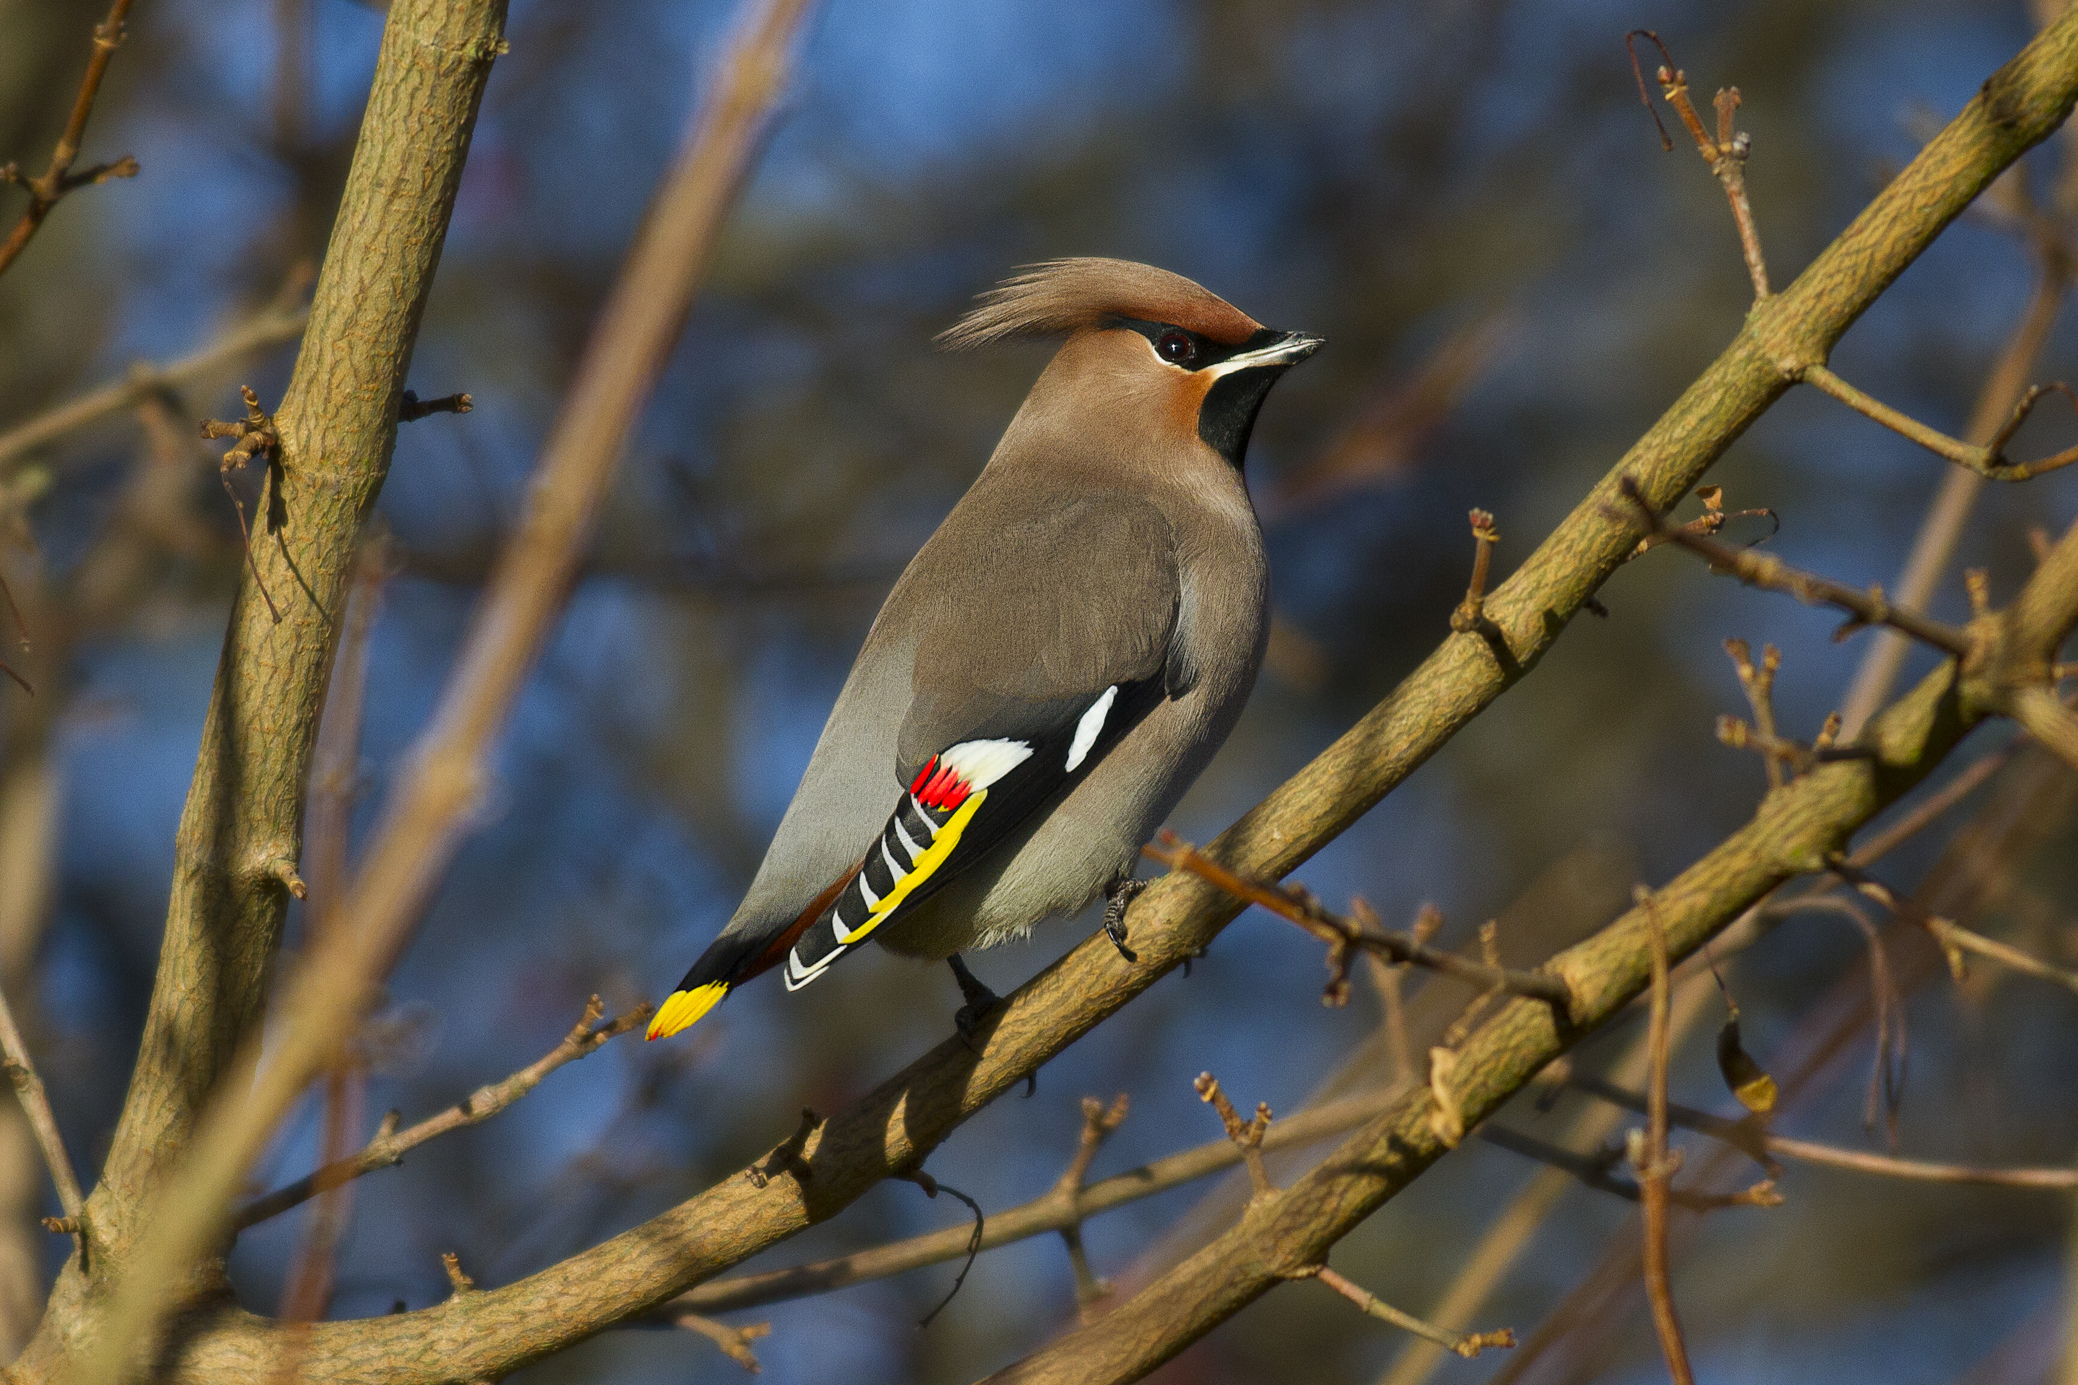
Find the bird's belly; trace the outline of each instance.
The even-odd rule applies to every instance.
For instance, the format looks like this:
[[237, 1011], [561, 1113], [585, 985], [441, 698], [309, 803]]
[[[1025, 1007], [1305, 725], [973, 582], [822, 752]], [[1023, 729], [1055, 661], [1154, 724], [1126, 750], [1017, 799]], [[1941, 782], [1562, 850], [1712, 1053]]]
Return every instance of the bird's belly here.
[[1225, 693], [1203, 683], [1180, 699], [1162, 702], [1054, 806], [1041, 808], [1023, 828], [879, 935], [883, 946], [899, 954], [936, 960], [970, 948], [988, 947], [1023, 937], [1045, 916], [1075, 913], [1133, 869], [1137, 855], [1225, 739], [1248, 693], [1246, 681]]

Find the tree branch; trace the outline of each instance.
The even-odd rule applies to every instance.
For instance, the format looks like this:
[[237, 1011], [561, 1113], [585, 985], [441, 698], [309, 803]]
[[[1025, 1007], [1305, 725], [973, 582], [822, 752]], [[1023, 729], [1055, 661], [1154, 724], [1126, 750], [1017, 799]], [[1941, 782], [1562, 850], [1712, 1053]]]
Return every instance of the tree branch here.
[[[502, 43], [503, 0], [410, 0], [392, 6], [363, 127], [291, 383], [273, 417], [281, 443], [261, 498], [253, 544], [256, 569], [239, 586], [180, 832], [165, 941], [136, 1071], [95, 1201], [94, 1228], [132, 1228], [146, 1215], [140, 1204], [184, 1150], [204, 1105], [259, 1012], [265, 969], [276, 948], [289, 894], [278, 867], [296, 864], [310, 759], [360, 527], [386, 472], [395, 439], [395, 414], [492, 57]], [[282, 593], [287, 610], [278, 624], [265, 611], [262, 589]]]
[[1541, 973], [1489, 966], [1452, 953], [1431, 948], [1413, 934], [1399, 934], [1328, 911], [1312, 893], [1284, 885], [1272, 886], [1236, 874], [1169, 831], [1163, 830], [1158, 844], [1142, 847], [1142, 853], [1153, 860], [1200, 876], [1233, 896], [1277, 914], [1329, 945], [1331, 978], [1325, 999], [1334, 1004], [1346, 997], [1349, 962], [1358, 949], [1393, 963], [1414, 965], [1462, 980], [1487, 990], [1541, 998], [1565, 1011], [1569, 1000], [1563, 979]]
[[1641, 488], [1625, 476], [1620, 487], [1633, 512], [1647, 525], [1650, 535], [1681, 546], [1704, 558], [1716, 570], [1726, 572], [1745, 584], [1791, 595], [1807, 605], [1830, 604], [1848, 612], [1852, 619], [1841, 633], [1866, 625], [1888, 625], [1958, 658], [1967, 658], [1975, 647], [1966, 631], [1893, 606], [1877, 587], [1864, 591], [1796, 569], [1777, 556], [1734, 547], [1670, 523], [1649, 505]]
[[[2054, 326], [2069, 287], [2071, 256], [2037, 241], [2038, 280], [2030, 303], [1982, 385], [1963, 434], [1976, 442], [1988, 439], [2020, 400]], [[1959, 467], [1947, 470], [1910, 549], [1895, 587], [1895, 604], [1911, 610], [1924, 610], [1950, 561], [1964, 525], [1988, 481], [1982, 474]], [[1870, 715], [1888, 700], [1907, 651], [1906, 636], [1878, 631], [1842, 701], [1844, 738], [1853, 740]], [[2067, 147], [2064, 158], [2067, 169], [2078, 170], [2078, 160]]]
[[188, 355], [163, 365], [137, 364], [121, 379], [99, 387], [0, 434], [0, 472], [11, 471], [20, 461], [71, 431], [135, 407], [148, 398], [208, 376], [253, 353], [294, 339], [302, 333], [310, 315], [307, 305], [279, 301], [229, 330], [219, 339]]
[[245, 1204], [232, 1218], [233, 1228], [241, 1231], [366, 1174], [401, 1162], [404, 1154], [438, 1136], [491, 1119], [533, 1091], [548, 1074], [569, 1063], [585, 1058], [614, 1038], [644, 1023], [654, 1008], [647, 1003], [602, 1024], [604, 1004], [596, 994], [589, 1001], [582, 1017], [555, 1047], [539, 1059], [497, 1083], [486, 1085], [451, 1107], [406, 1129], [385, 1128], [357, 1154], [327, 1165], [294, 1182]]
[[1640, 1191], [1644, 1277], [1656, 1332], [1674, 1385], [1693, 1385], [1694, 1378], [1672, 1292], [1667, 1240], [1668, 1210], [1672, 1176], [1681, 1162], [1668, 1148], [1668, 1097], [1670, 974], [1668, 939], [1658, 904], [1651, 892], [1641, 886], [1636, 893], [1636, 907], [1644, 912], [1647, 924], [1649, 967], [1649, 1046], [1651, 1054], [1647, 1104], [1648, 1128], [1642, 1133], [1633, 1129], [1628, 1144]]
[[[680, 1305], [701, 1313], [718, 1313], [823, 1293], [965, 1256], [971, 1241], [971, 1226], [962, 1224], [824, 1261], [773, 1271], [713, 1280], [690, 1290], [654, 1311], [663, 1315]], [[1036, 1199], [988, 1217], [979, 1249], [986, 1250], [1080, 1224], [1090, 1217], [1224, 1171], [1244, 1162], [1242, 1148], [1225, 1136], [1079, 1188], [1070, 1197], [1064, 1192], [1065, 1180]], [[1274, 1122], [1265, 1131], [1260, 1149], [1265, 1152], [1302, 1147], [1361, 1125], [1389, 1105], [1390, 1095], [1376, 1093], [1323, 1104]]]
[[0, 995], [0, 1055], [49, 1168], [64, 1218], [72, 1224], [68, 1229], [77, 1237], [84, 1203], [82, 1192], [59, 1131], [46, 1092], [4, 995]]
[[[249, 1087], [228, 1086], [163, 1195], [113, 1290], [104, 1329], [86, 1362], [88, 1382], [114, 1382], [137, 1341], [150, 1339], [168, 1290], [227, 1227], [229, 1202], [277, 1123], [356, 1025], [439, 879], [478, 801], [491, 747], [558, 612], [629, 432], [675, 344], [784, 85], [792, 45], [808, 0], [767, 0], [755, 10], [709, 93], [626, 258], [544, 450], [520, 533], [502, 557], [433, 720], [413, 754], [417, 767], [394, 792], [333, 928], [313, 943], [282, 993], [283, 1033], [269, 1038], [267, 1063]], [[471, 11], [491, 31], [465, 40], [473, 110], [504, 6]], [[401, 4], [392, 8], [384, 53], [425, 44], [412, 27], [426, 17]], [[399, 369], [378, 396], [380, 437], [393, 440], [404, 383]], [[219, 1025], [211, 1038], [236, 1043], [242, 1066], [257, 1066], [257, 1039]], [[263, 939], [250, 930], [238, 939], [261, 962], [278, 939], [279, 907]], [[362, 142], [383, 137], [380, 76]], [[294, 384], [276, 419], [287, 452]], [[321, 281], [311, 335], [323, 331], [327, 297]], [[272, 705], [254, 720], [269, 728], [282, 714]], [[170, 990], [163, 968], [154, 1014]], [[235, 636], [225, 654], [227, 671], [238, 653]], [[194, 1003], [188, 998], [179, 1019], [192, 1023]], [[120, 1129], [112, 1169], [125, 1152]], [[231, 1054], [219, 1050], [211, 1076]], [[314, 1364], [322, 1339], [310, 1337]]]
[[[991, 1382], [1110, 1382], [1136, 1379], [1300, 1269], [1323, 1259], [1332, 1245], [1443, 1155], [1449, 1147], [1433, 1127], [1434, 1098], [1423, 1089], [1402, 1097], [1278, 1198], [1257, 1200], [1234, 1227], [1137, 1296], [998, 1375]], [[1789, 876], [1823, 868], [1825, 852], [1931, 769], [1968, 727], [1956, 713], [1954, 666], [1944, 665], [1870, 727], [1877, 761], [1827, 763], [1766, 798], [1748, 825], [1649, 898], [1665, 930], [1669, 959], [1685, 957]], [[1651, 970], [1648, 905], [1638, 905], [1594, 936], [1553, 958], [1547, 969], [1567, 977], [1576, 1000], [1571, 1023], [1562, 1027], [1548, 1004], [1517, 998], [1481, 1026], [1458, 1050], [1452, 1091], [1470, 1129], [1581, 1037], [1624, 1009], [1647, 985]]]
[[[1670, 1122], [1721, 1141], [1766, 1164], [1763, 1155], [1778, 1155], [1801, 1162], [1911, 1181], [2047, 1190], [2078, 1189], [2078, 1167], [1988, 1167], [1905, 1159], [1777, 1135], [1751, 1121], [1731, 1121], [1673, 1103], [1668, 1108]], [[1646, 1096], [1614, 1083], [1572, 1075], [1567, 1084], [1625, 1109], [1642, 1112], [1649, 1106]]]
[[72, 171], [107, 65], [126, 37], [125, 22], [132, 0], [113, 0], [107, 16], [93, 31], [91, 55], [69, 116], [44, 173], [36, 178], [23, 177], [12, 163], [0, 168], [0, 183], [19, 183], [30, 192], [31, 202], [5, 240], [0, 242], [0, 273], [6, 272], [55, 206], [68, 193], [80, 187], [134, 175], [139, 170], [136, 160], [129, 156], [76, 173]]

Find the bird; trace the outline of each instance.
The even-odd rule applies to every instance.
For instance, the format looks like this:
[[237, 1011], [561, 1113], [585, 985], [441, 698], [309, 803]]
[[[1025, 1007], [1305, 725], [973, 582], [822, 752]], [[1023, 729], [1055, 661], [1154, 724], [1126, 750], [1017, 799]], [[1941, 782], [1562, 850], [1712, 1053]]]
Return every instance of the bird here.
[[1030, 338], [1063, 338], [976, 480], [902, 572], [873, 623], [751, 885], [729, 921], [653, 1015], [649, 1040], [683, 1031], [748, 980], [777, 967], [789, 992], [808, 985], [869, 940], [901, 955], [950, 963], [967, 1003], [956, 1018], [963, 1035], [998, 999], [966, 969], [959, 953], [1022, 938], [1044, 917], [1073, 914], [1104, 894], [1106, 932], [1131, 963], [1123, 919], [1139, 851], [1226, 739], [1248, 698], [1268, 644], [1268, 561], [1242, 470], [1252, 430], [1273, 383], [1325, 343], [1323, 337], [1266, 327], [1190, 279], [1150, 265], [1105, 258], [1065, 258], [1026, 267], [988, 292], [936, 341], [952, 351]]

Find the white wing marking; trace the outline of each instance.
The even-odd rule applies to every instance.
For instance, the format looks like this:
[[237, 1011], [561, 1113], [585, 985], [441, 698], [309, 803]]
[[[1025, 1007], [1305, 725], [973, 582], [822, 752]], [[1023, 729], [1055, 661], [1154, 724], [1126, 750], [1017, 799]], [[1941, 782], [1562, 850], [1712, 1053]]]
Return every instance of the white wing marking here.
[[1109, 711], [1116, 699], [1117, 685], [1112, 685], [1105, 690], [1079, 720], [1066, 758], [1065, 769], [1072, 774], [1084, 760], [1100, 735]]

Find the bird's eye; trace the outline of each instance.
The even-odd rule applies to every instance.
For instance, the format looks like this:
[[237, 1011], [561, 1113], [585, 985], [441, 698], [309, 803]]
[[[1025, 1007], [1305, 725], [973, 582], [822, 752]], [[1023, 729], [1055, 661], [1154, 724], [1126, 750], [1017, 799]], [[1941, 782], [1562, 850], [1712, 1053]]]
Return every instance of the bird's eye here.
[[1182, 331], [1172, 330], [1163, 334], [1156, 343], [1156, 349], [1161, 358], [1173, 364], [1185, 365], [1196, 356], [1196, 346], [1188, 335]]

